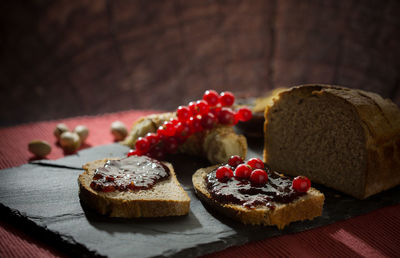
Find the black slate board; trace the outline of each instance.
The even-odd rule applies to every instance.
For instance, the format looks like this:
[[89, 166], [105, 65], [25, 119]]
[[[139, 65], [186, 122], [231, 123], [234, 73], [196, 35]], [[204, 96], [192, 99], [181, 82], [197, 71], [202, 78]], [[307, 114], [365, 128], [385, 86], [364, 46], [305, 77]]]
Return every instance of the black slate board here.
[[[172, 157], [169, 161], [173, 163], [179, 179], [191, 198], [191, 207], [189, 216], [174, 218], [148, 219], [109, 219], [92, 212], [79, 202], [77, 178], [82, 171], [81, 167], [85, 162], [106, 157], [124, 156], [128, 149], [118, 144], [112, 144], [84, 150], [77, 154], [53, 161], [43, 160], [21, 166], [0, 171], [0, 211], [16, 222], [24, 222], [27, 231], [33, 230], [38, 237], [44, 237], [70, 254], [107, 256], [114, 257], [150, 257], [165, 256], [180, 257], [197, 256], [221, 250], [233, 245], [237, 245], [274, 236], [302, 231], [321, 226], [369, 212], [382, 207], [400, 203], [400, 186], [362, 201], [343, 195], [321, 186], [315, 186], [327, 195], [323, 215], [311, 221], [293, 223], [281, 232], [274, 227], [245, 226], [223, 217], [204, 207], [194, 194], [191, 182], [191, 174], [198, 168], [209, 165], [204, 159], [179, 155]], [[260, 142], [249, 140], [249, 157], [256, 157], [261, 155], [262, 146]]]

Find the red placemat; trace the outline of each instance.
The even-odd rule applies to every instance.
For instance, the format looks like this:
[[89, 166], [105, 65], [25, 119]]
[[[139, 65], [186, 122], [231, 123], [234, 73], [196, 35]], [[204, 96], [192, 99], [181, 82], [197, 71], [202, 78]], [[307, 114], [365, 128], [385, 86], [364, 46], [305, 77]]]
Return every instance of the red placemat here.
[[28, 143], [32, 140], [37, 139], [44, 140], [50, 143], [52, 147], [52, 152], [46, 157], [49, 159], [57, 159], [64, 156], [62, 149], [56, 143], [56, 139], [52, 132], [58, 123], [65, 123], [71, 131], [78, 125], [82, 124], [88, 127], [89, 131], [89, 135], [85, 144], [80, 148], [86, 148], [99, 145], [108, 144], [113, 142], [113, 137], [110, 132], [110, 127], [112, 122], [118, 120], [124, 123], [129, 129], [134, 121], [138, 119], [139, 117], [161, 111], [126, 111], [117, 113], [107, 114], [96, 116], [89, 116], [70, 118], [59, 120], [34, 123], [0, 129], [0, 154], [0, 169], [17, 166], [27, 163], [34, 157], [28, 150]]
[[[323, 227], [295, 234], [271, 238], [247, 244], [243, 246], [232, 247], [220, 252], [209, 255], [206, 257], [243, 257], [256, 256], [319, 257], [324, 256], [346, 257], [350, 256], [369, 257], [400, 257], [400, 204], [378, 210], [371, 213]], [[70, 118], [56, 121], [41, 122], [0, 129], [0, 168], [12, 167], [27, 163], [32, 157], [26, 148], [30, 140], [37, 139], [47, 140], [52, 146], [52, 151], [48, 158], [56, 159], [64, 156], [61, 148], [57, 146], [52, 132], [57, 123], [61, 122], [65, 123], [72, 129], [79, 124], [84, 124], [89, 128], [90, 132], [87, 142], [82, 148], [111, 143], [113, 139], [110, 133], [110, 124], [116, 120], [123, 121], [129, 128], [133, 121], [141, 116], [156, 112], [157, 111], [128, 111], [116, 113], [94, 116]], [[0, 257], [54, 257], [63, 256], [60, 252], [4, 222], [0, 222]]]

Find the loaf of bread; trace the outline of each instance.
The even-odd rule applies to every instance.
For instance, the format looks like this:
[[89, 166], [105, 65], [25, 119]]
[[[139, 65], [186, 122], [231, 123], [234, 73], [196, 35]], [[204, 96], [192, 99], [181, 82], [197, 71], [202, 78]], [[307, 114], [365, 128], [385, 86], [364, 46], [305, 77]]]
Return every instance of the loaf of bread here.
[[292, 222], [296, 221], [309, 220], [322, 215], [323, 206], [325, 197], [324, 195], [314, 188], [309, 189], [306, 195], [302, 196], [290, 203], [274, 203], [275, 207], [271, 208], [264, 205], [260, 205], [253, 208], [248, 208], [240, 204], [224, 203], [219, 202], [213, 198], [207, 189], [206, 176], [219, 166], [218, 165], [197, 170], [192, 177], [193, 184], [197, 197], [212, 208], [224, 215], [245, 224], [271, 226], [269, 225], [276, 225], [280, 230]]
[[188, 214], [190, 206], [190, 198], [180, 185], [177, 179], [172, 165], [166, 162], [162, 163], [169, 168], [170, 176], [165, 180], [156, 183], [152, 188], [144, 190], [103, 192], [93, 190], [90, 186], [96, 169], [104, 166], [108, 159], [104, 159], [87, 163], [83, 167], [85, 171], [78, 177], [79, 191], [79, 197], [86, 205], [99, 213], [111, 217], [131, 218], [140, 217], [151, 217], [178, 216]]
[[314, 182], [322, 184], [358, 198], [362, 199], [400, 184], [400, 112], [396, 104], [373, 93], [336, 86], [318, 85], [304, 85], [290, 89], [279, 94], [272, 105], [266, 108], [264, 129], [265, 135], [264, 161], [269, 164], [272, 168], [285, 174], [307, 176]]

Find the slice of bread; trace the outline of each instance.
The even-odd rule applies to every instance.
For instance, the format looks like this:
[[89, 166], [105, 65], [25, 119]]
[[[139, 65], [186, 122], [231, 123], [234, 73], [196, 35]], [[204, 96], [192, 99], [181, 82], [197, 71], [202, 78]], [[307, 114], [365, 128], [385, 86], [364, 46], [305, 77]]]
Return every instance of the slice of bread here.
[[324, 200], [324, 195], [314, 188], [310, 188], [307, 193], [307, 194], [299, 198], [288, 204], [284, 204], [274, 203], [275, 207], [274, 210], [265, 206], [257, 206], [254, 208], [250, 209], [238, 204], [227, 204], [221, 203], [212, 198], [206, 186], [206, 178], [208, 174], [218, 167], [218, 165], [197, 170], [193, 176], [192, 179], [195, 191], [198, 197], [212, 208], [225, 215], [246, 224], [259, 225], [276, 225], [280, 230], [290, 223], [296, 221], [309, 220], [322, 215], [322, 212]]
[[90, 186], [94, 174], [96, 169], [104, 166], [108, 159], [104, 159], [87, 163], [83, 167], [85, 171], [78, 177], [79, 191], [80, 199], [88, 206], [101, 214], [111, 217], [133, 218], [140, 217], [153, 217], [176, 216], [184, 215], [188, 214], [190, 206], [190, 199], [188, 195], [180, 185], [177, 179], [172, 165], [166, 162], [162, 162], [170, 169], [170, 175], [167, 179], [157, 182], [152, 188], [144, 190], [128, 191], [101, 192], [93, 190]]
[[267, 108], [265, 114], [265, 138], [264, 161], [276, 170], [292, 176], [301, 175], [307, 176], [314, 182], [322, 184], [360, 199], [367, 197], [400, 184], [400, 111], [396, 104], [373, 93], [336, 86], [318, 85], [305, 85], [296, 87], [280, 93], [273, 105]]

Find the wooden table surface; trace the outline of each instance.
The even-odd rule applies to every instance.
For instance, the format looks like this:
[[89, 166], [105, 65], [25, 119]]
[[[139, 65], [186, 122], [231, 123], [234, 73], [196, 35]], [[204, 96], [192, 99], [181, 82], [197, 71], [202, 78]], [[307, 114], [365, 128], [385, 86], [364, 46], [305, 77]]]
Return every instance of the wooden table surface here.
[[227, 90], [260, 96], [272, 88], [308, 83], [328, 83], [374, 91], [400, 104], [400, 2], [395, 0], [375, 1], [356, 1], [315, 0], [309, 1], [283, 0], [268, 0], [184, 1], [180, 0], [162, 1], [87, 0], [83, 1], [0, 1], [1, 36], [0, 49], [0, 94], [7, 97], [0, 102], [0, 125], [14, 125], [18, 123], [132, 109], [157, 109], [172, 110], [178, 105], [199, 98], [206, 89]]

